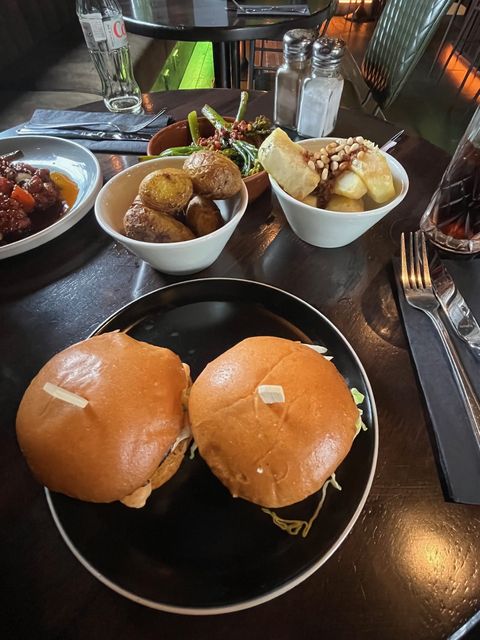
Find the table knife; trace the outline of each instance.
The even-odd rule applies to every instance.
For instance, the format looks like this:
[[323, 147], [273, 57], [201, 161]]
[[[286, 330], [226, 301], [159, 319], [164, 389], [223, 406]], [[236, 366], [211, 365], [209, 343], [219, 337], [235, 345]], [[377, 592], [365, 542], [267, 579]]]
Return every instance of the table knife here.
[[436, 253], [430, 263], [430, 269], [433, 288], [439, 302], [448, 320], [455, 332], [472, 350], [476, 355], [480, 356], [480, 328], [475, 318], [456, 285], [452, 277]]
[[23, 127], [17, 130], [17, 134], [22, 135], [49, 135], [61, 138], [74, 139], [83, 138], [93, 140], [108, 140], [131, 141], [142, 141], [147, 142], [151, 139], [151, 135], [143, 135], [136, 133], [125, 133], [106, 131], [66, 130], [62, 129], [57, 130], [53, 128], [47, 131], [43, 130], [41, 131], [27, 127]]
[[309, 15], [310, 11], [308, 5], [287, 5], [289, 4], [281, 5], [243, 5], [236, 2], [236, 0], [232, 0], [239, 14], [248, 14], [252, 15], [265, 14], [291, 15], [289, 14], [305, 15]]

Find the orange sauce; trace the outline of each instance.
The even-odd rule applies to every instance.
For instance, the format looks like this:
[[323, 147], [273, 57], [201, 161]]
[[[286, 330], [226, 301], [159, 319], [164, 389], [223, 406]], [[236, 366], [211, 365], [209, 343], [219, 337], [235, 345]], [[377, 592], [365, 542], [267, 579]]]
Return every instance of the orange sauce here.
[[77, 198], [79, 189], [75, 182], [70, 179], [69, 177], [64, 174], [57, 172], [51, 172], [50, 176], [52, 180], [59, 190], [61, 198], [67, 205], [69, 210], [73, 205]]

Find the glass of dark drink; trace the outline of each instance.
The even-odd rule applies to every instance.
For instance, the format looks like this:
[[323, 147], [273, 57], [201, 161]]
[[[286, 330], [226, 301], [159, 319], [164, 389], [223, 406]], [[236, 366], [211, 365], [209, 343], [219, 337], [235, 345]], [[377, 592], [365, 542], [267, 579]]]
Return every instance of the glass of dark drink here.
[[480, 252], [480, 107], [478, 107], [459, 144], [443, 176], [439, 186], [432, 198], [420, 222], [420, 227], [433, 243], [445, 250], [463, 254], [472, 254]]

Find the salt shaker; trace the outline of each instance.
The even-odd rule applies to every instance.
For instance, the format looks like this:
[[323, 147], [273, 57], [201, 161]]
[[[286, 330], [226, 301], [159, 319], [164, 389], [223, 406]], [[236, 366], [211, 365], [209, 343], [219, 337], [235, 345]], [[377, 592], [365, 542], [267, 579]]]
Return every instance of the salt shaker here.
[[303, 29], [294, 29], [286, 32], [283, 38], [283, 63], [277, 71], [275, 82], [274, 113], [274, 122], [280, 126], [295, 129], [298, 101], [301, 85], [305, 76], [309, 73], [311, 47], [316, 34], [311, 30]]
[[328, 136], [332, 131], [335, 125], [340, 104], [344, 81], [340, 69], [346, 43], [340, 39], [322, 37], [314, 42], [313, 47], [310, 76], [304, 79], [301, 90], [297, 123], [297, 131], [301, 136], [320, 137]]

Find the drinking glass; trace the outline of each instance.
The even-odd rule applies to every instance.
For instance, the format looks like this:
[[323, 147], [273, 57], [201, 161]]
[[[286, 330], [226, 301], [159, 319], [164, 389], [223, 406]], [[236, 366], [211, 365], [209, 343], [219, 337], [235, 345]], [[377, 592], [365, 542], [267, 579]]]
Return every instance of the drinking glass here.
[[433, 243], [444, 250], [462, 254], [472, 254], [480, 252], [480, 105], [476, 111], [456, 149], [455, 153], [446, 170], [439, 185], [432, 198], [420, 222], [420, 227]]

